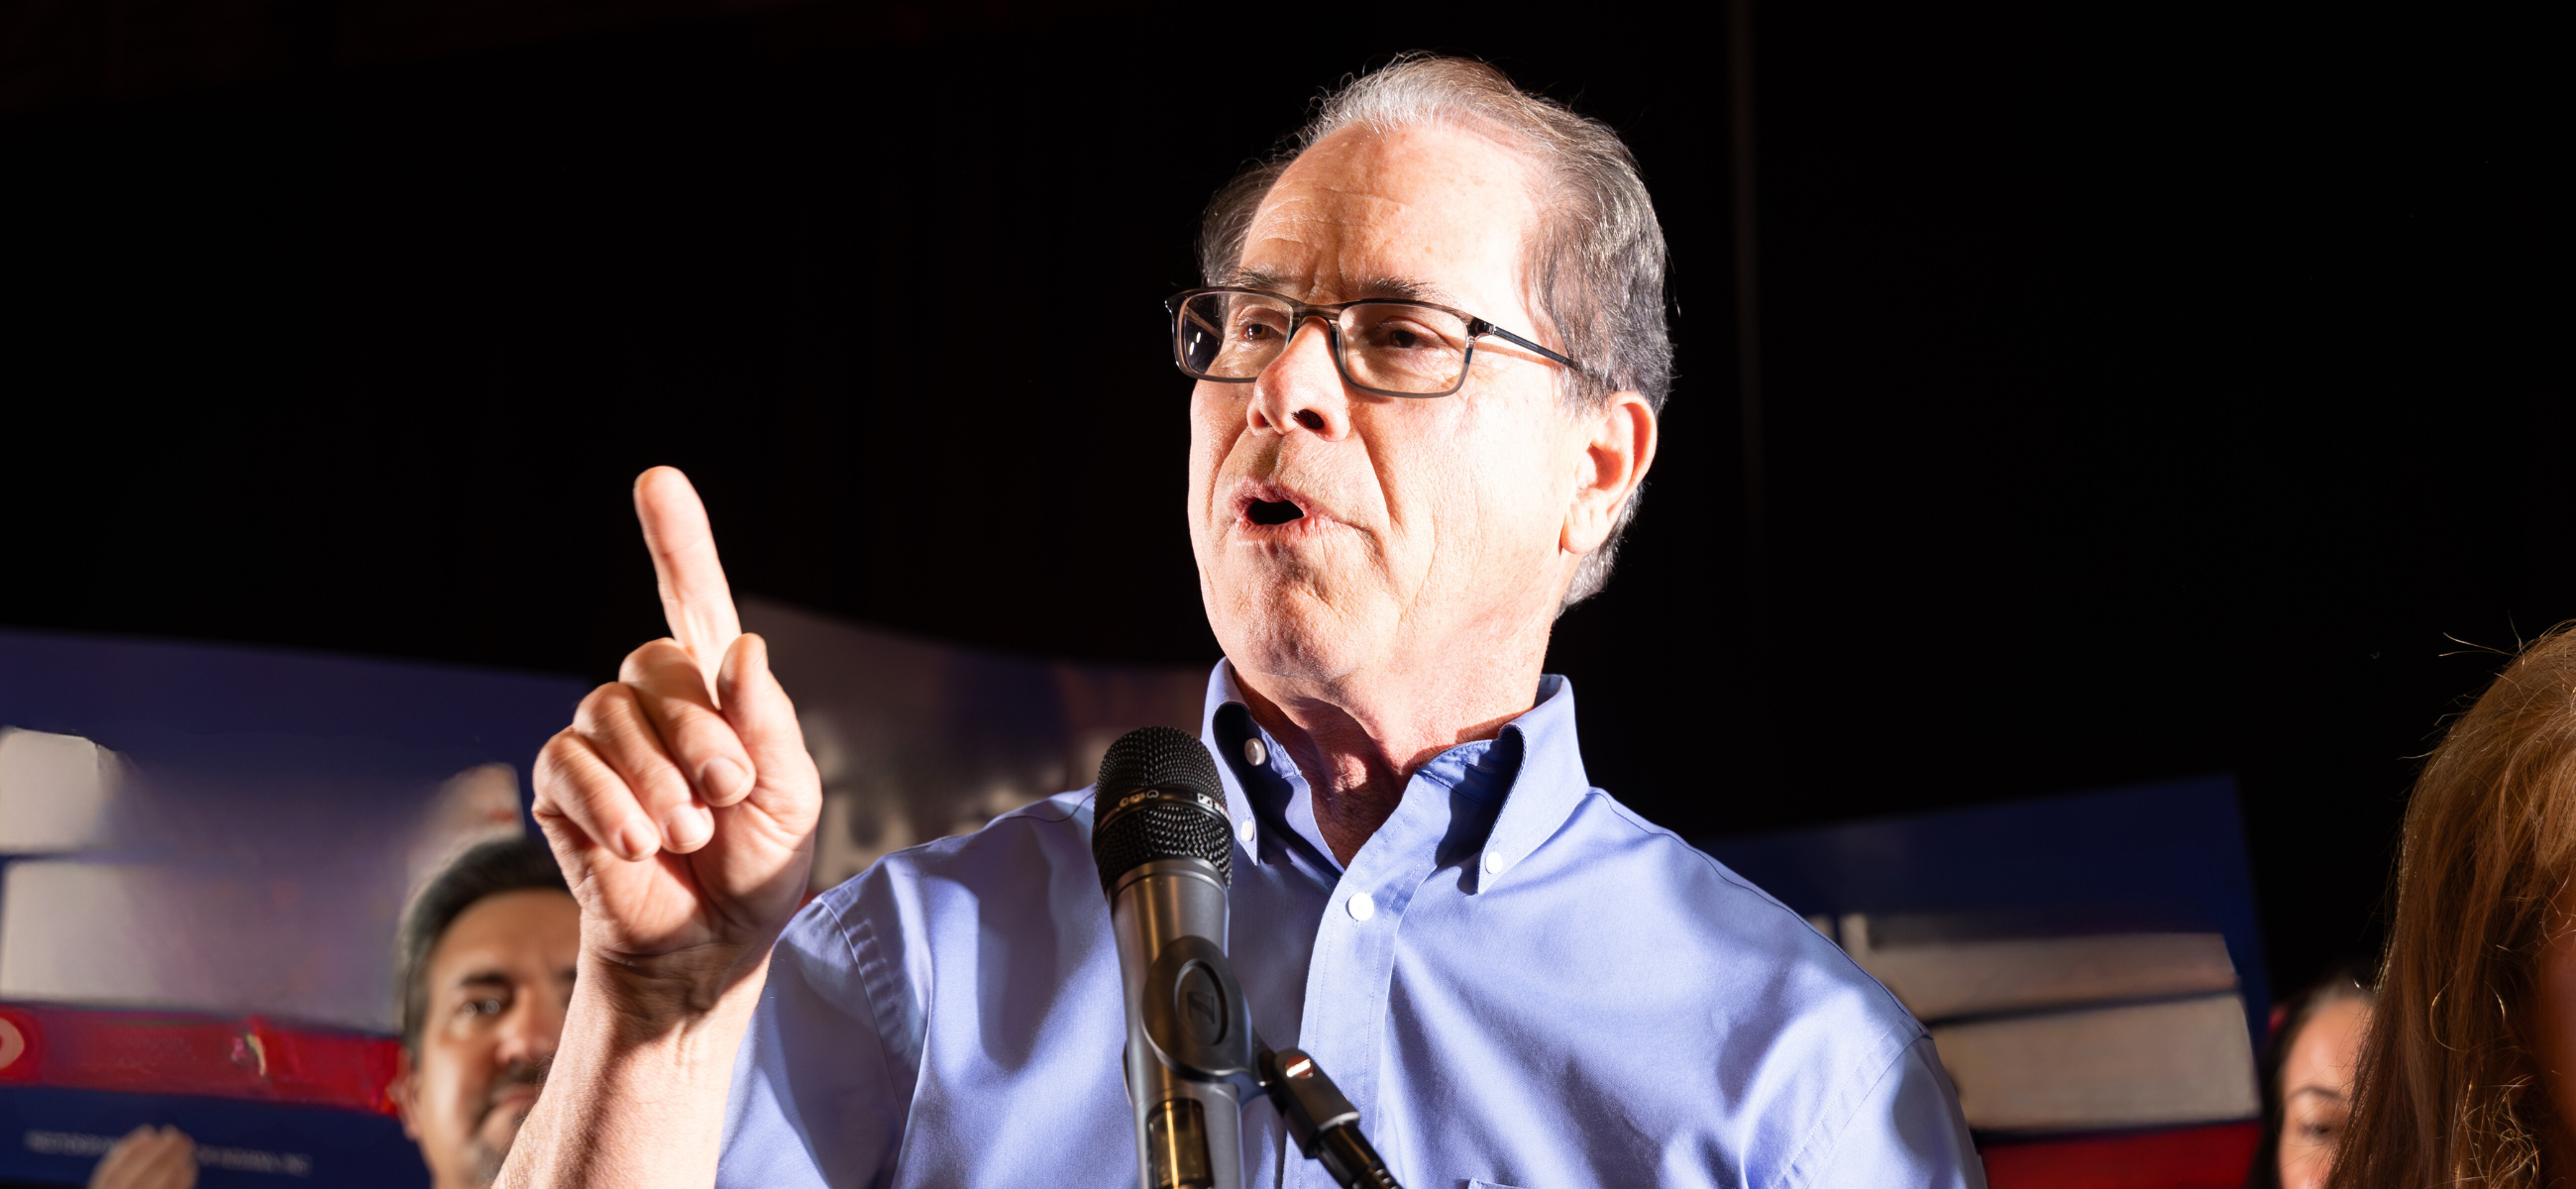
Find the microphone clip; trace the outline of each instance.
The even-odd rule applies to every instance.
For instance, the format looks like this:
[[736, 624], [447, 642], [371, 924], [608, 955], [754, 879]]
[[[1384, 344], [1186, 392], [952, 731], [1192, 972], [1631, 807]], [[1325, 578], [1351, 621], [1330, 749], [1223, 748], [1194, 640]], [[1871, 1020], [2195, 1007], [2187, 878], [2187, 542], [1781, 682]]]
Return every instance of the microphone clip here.
[[1253, 1031], [1244, 994], [1224, 951], [1203, 937], [1185, 934], [1166, 945], [1149, 969], [1141, 1008], [1147, 1038], [1174, 1073], [1192, 1081], [1229, 1084], [1240, 1103], [1267, 1094], [1285, 1121], [1303, 1157], [1320, 1161], [1342, 1189], [1402, 1189], [1361, 1131], [1359, 1112], [1311, 1057], [1297, 1048], [1274, 1052]]
[[1202, 936], [1181, 935], [1165, 945], [1149, 968], [1141, 1007], [1147, 1038], [1173, 1072], [1192, 1081], [1232, 1084], [1239, 1102], [1265, 1093], [1258, 1060], [1267, 1052], [1252, 1029], [1247, 1002], [1223, 950]]
[[1343, 1189], [1402, 1189], [1361, 1131], [1359, 1112], [1310, 1056], [1293, 1048], [1281, 1052], [1263, 1051], [1260, 1058], [1264, 1084], [1305, 1158], [1319, 1160]]

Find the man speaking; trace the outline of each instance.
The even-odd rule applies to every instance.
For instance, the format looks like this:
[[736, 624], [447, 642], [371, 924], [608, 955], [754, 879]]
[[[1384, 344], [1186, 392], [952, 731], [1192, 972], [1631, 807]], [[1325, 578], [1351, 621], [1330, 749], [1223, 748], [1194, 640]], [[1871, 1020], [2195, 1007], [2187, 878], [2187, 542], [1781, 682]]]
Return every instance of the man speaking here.
[[[1587, 783], [1569, 682], [1540, 672], [1554, 618], [1601, 586], [1654, 454], [1669, 370], [1661, 231], [1628, 152], [1614, 134], [1467, 60], [1414, 57], [1351, 83], [1326, 101], [1291, 153], [1228, 186], [1208, 213], [1201, 243], [1206, 285], [1169, 302], [1178, 366], [1195, 380], [1186, 510], [1207, 614], [1226, 655], [1210, 677], [1203, 730], [1234, 830], [1228, 949], [1261, 1037], [1309, 1053], [1355, 1104], [1388, 1168], [1407, 1186], [1979, 1186], [1983, 1177], [1929, 1038], [1890, 996], [1786, 908]], [[502, 1177], [517, 1186], [1129, 1186], [1137, 1183], [1119, 959], [1090, 846], [1092, 790], [1063, 794], [962, 836], [901, 852], [799, 911], [821, 796], [789, 702], [736, 618], [699, 501], [676, 471], [640, 478], [636, 498], [674, 634], [636, 650], [540, 757], [536, 810], [583, 907], [581, 969], [552, 1074]], [[1264, 1100], [1241, 1111], [1244, 1185], [1327, 1185]]]

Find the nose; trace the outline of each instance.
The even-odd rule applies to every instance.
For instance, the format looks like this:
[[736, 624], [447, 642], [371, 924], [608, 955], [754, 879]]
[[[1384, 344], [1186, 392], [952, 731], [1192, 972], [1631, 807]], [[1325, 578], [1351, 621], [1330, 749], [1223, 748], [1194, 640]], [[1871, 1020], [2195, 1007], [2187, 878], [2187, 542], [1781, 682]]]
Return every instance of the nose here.
[[532, 1063], [551, 1058], [560, 1043], [566, 1005], [558, 997], [540, 992], [519, 995], [504, 1020], [494, 1058], [500, 1066]]
[[1288, 346], [1257, 376], [1247, 414], [1250, 428], [1287, 434], [1303, 429], [1326, 441], [1338, 441], [1349, 434], [1350, 396], [1334, 359], [1330, 334], [1321, 318], [1308, 318], [1299, 325]]

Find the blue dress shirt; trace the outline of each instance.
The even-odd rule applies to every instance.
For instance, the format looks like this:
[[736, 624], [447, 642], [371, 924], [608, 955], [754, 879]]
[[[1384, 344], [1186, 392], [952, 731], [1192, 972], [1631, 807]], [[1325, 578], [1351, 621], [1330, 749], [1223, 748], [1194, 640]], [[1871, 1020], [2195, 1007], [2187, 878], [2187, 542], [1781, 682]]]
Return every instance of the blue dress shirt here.
[[[1535, 706], [1490, 740], [1452, 747], [1414, 773], [1395, 812], [1344, 869], [1319, 834], [1304, 777], [1248, 715], [1223, 662], [1212, 675], [1202, 738], [1216, 754], [1237, 836], [1227, 945], [1265, 1042], [1307, 1050], [1361, 1110], [1364, 1129], [1407, 1189], [1719, 1186], [1982, 1187], [1983, 1173], [1928, 1035], [1884, 989], [1786, 907], [1588, 783], [1579, 753], [1570, 683], [1545, 677]], [[1135, 1186], [1137, 1159], [1119, 1059], [1125, 1039], [1116, 945], [1089, 847], [1090, 789], [1008, 813], [978, 832], [901, 851], [809, 904], [784, 932], [733, 1078], [718, 1184], [725, 1187]], [[1242, 1112], [1247, 1186], [1332, 1187], [1323, 1168], [1300, 1157], [1270, 1105], [1257, 1101]]]

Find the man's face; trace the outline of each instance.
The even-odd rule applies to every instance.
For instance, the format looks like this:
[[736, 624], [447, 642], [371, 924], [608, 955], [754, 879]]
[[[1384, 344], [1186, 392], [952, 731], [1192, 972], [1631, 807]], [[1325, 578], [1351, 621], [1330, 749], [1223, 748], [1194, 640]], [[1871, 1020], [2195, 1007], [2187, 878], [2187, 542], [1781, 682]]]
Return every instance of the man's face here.
[[427, 1012], [416, 1060], [399, 1084], [395, 1095], [407, 1134], [419, 1143], [439, 1189], [478, 1189], [491, 1183], [534, 1100], [559, 1041], [574, 978], [579, 939], [579, 909], [570, 895], [554, 890], [524, 890], [486, 897], [458, 916], [437, 942], [426, 964]]
[[[1237, 667], [1292, 680], [1333, 683], [1365, 668], [1402, 672], [1440, 665], [1440, 653], [1546, 628], [1576, 556], [1562, 549], [1569, 503], [1582, 479], [1583, 434], [1557, 396], [1557, 365], [1492, 337], [1478, 341], [1473, 372], [1461, 392], [1435, 400], [1379, 397], [1344, 387], [1320, 321], [1309, 321], [1254, 383], [1199, 383], [1193, 397], [1191, 531], [1211, 627]], [[1434, 127], [1381, 134], [1352, 128], [1323, 139], [1289, 166], [1255, 214], [1241, 263], [1245, 282], [1314, 304], [1410, 295], [1456, 308], [1558, 347], [1533, 314], [1522, 281], [1526, 245], [1540, 220], [1527, 159], [1479, 135]], [[1274, 524], [1284, 502], [1303, 515]]]

